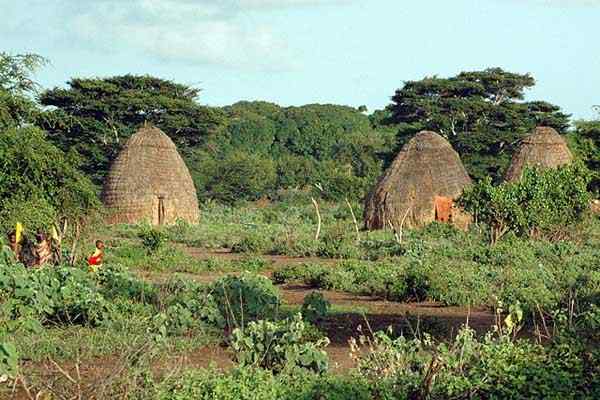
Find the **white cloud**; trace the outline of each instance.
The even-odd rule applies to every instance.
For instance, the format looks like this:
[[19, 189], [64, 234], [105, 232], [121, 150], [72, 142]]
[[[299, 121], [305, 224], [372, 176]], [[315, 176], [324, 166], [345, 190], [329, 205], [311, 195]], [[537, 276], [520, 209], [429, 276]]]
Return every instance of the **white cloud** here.
[[86, 0], [75, 2], [61, 0], [70, 23], [69, 32], [71, 36], [81, 37], [88, 43], [107, 49], [119, 49], [140, 51], [162, 59], [201, 63], [209, 63], [246, 68], [279, 69], [291, 67], [294, 58], [286, 43], [269, 25], [256, 23], [248, 14], [282, 8], [347, 3], [353, 0], [125, 0]]

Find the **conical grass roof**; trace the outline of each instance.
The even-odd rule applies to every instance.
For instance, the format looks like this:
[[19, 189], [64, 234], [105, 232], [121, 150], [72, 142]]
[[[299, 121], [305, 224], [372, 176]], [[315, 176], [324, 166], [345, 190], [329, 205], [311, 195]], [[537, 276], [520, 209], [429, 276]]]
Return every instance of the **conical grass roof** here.
[[505, 176], [506, 181], [516, 181], [520, 179], [526, 166], [532, 167], [535, 166], [542, 169], [555, 168], [572, 162], [573, 157], [564, 138], [554, 129], [550, 127], [536, 127], [534, 133], [525, 138], [513, 156], [510, 166]]
[[194, 224], [200, 219], [196, 191], [190, 174], [174, 143], [166, 134], [156, 127], [145, 125], [130, 138], [112, 165], [103, 189], [102, 200], [108, 211], [108, 223], [136, 223], [145, 220], [153, 224], [172, 224], [179, 218]]
[[366, 198], [364, 216], [365, 227], [370, 230], [386, 228], [391, 225], [396, 228], [402, 227], [418, 227], [426, 225], [436, 219], [436, 197], [447, 199], [455, 199], [460, 196], [464, 188], [472, 183], [461, 161], [459, 156], [446, 139], [434, 132], [424, 131], [419, 133], [406, 144]]

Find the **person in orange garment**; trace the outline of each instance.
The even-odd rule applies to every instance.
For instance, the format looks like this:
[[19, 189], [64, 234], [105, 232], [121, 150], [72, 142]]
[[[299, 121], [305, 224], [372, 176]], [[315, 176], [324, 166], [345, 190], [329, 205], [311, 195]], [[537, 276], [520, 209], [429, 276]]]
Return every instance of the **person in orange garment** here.
[[103, 241], [97, 239], [96, 243], [96, 248], [94, 253], [87, 259], [90, 271], [91, 272], [95, 272], [98, 268], [102, 266], [103, 259], [104, 255], [104, 249], [105, 247]]

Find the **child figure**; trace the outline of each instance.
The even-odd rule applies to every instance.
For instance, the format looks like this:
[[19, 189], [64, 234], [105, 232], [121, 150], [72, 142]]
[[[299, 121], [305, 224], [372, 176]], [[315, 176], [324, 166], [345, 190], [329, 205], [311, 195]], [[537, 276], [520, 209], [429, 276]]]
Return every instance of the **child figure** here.
[[102, 265], [104, 253], [104, 244], [102, 240], [97, 240], [95, 244], [96, 244], [96, 248], [94, 253], [87, 259], [89, 267], [90, 272], [96, 272]]

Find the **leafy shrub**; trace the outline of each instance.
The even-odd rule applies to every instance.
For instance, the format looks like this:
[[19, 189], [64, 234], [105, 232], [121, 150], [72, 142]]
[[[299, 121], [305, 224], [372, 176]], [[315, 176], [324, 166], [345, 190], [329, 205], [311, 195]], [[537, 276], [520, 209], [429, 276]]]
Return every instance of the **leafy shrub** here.
[[99, 207], [96, 189], [87, 177], [77, 170], [77, 160], [70, 154], [66, 154], [49, 142], [44, 132], [32, 126], [23, 127], [4, 130], [0, 136], [0, 168], [3, 172], [0, 176], [0, 230], [5, 231], [14, 228], [16, 222], [21, 222], [32, 231], [41, 228], [45, 229], [60, 217], [80, 218]]
[[138, 236], [142, 240], [142, 244], [149, 253], [153, 253], [159, 250], [167, 241], [168, 235], [160, 230], [152, 228], [141, 230]]
[[327, 232], [323, 235], [322, 242], [318, 255], [322, 257], [331, 258], [340, 258], [344, 259], [359, 258], [361, 254], [354, 237], [350, 237], [342, 225], [337, 225], [331, 230]]
[[156, 287], [137, 278], [124, 268], [116, 264], [107, 264], [97, 272], [96, 278], [100, 286], [101, 293], [108, 299], [120, 298], [124, 299], [128, 299], [141, 302], [154, 303], [158, 302], [158, 291]]
[[235, 243], [232, 247], [232, 252], [237, 253], [247, 253], [262, 254], [266, 252], [270, 247], [271, 243], [271, 239], [261, 234], [257, 233], [252, 233], [243, 237], [239, 242]]
[[216, 281], [212, 285], [212, 293], [227, 327], [232, 328], [243, 326], [246, 322], [261, 319], [273, 319], [276, 315], [278, 311], [280, 303], [280, 295], [277, 289], [268, 278], [251, 273], [245, 272], [238, 276], [227, 276]]
[[322, 293], [314, 291], [304, 297], [301, 313], [303, 317], [306, 321], [313, 323], [317, 322], [323, 319], [327, 314], [332, 304], [324, 297]]
[[587, 170], [578, 164], [555, 169], [543, 170], [533, 169], [526, 169], [518, 182], [507, 182], [497, 186], [492, 185], [491, 178], [484, 179], [464, 192], [459, 202], [480, 221], [487, 223], [492, 229], [492, 242], [494, 243], [509, 230], [521, 235], [530, 235], [540, 232], [547, 232], [556, 227], [563, 227], [581, 220], [583, 215], [589, 208], [590, 196], [586, 189], [590, 178]]
[[268, 195], [273, 189], [276, 183], [277, 175], [274, 162], [268, 158], [264, 158], [259, 155], [239, 150], [235, 150], [230, 153], [225, 153], [222, 159], [204, 160], [207, 164], [204, 168], [206, 176], [206, 182], [204, 186], [211, 198], [230, 204], [240, 200], [256, 200], [263, 196]]
[[293, 318], [277, 322], [266, 321], [262, 320], [249, 323], [244, 329], [234, 329], [232, 336], [232, 347], [236, 354], [236, 359], [241, 366], [253, 366], [271, 370], [275, 372], [280, 372], [286, 368], [297, 367], [305, 368], [321, 373], [326, 371], [328, 366], [327, 354], [322, 350], [330, 343], [326, 338], [313, 343], [304, 341], [305, 324], [298, 313]]
[[174, 279], [169, 281], [164, 289], [168, 294], [163, 298], [163, 302], [166, 307], [174, 310], [183, 308], [188, 312], [190, 316], [196, 320], [205, 322], [211, 325], [220, 326], [224, 326], [224, 319], [216, 303], [215, 297], [210, 287], [196, 283], [192, 281], [180, 279]]
[[36, 318], [43, 322], [97, 324], [105, 318], [108, 308], [108, 304], [104, 298], [97, 290], [92, 277], [86, 272], [78, 269], [61, 267], [53, 268], [43, 268], [31, 270], [26, 269], [20, 264], [3, 265], [0, 269], [0, 299], [5, 300], [0, 304], [3, 314], [14, 320], [23, 317], [31, 317]]
[[3, 377], [4, 378], [14, 378], [18, 371], [18, 359], [19, 359], [17, 350], [13, 343], [5, 342], [0, 342], [0, 381], [4, 381]]
[[[480, 398], [571, 398], [586, 380], [582, 372], [582, 362], [581, 355], [562, 346], [552, 344], [547, 347], [533, 344], [525, 340], [513, 342], [507, 336], [493, 337], [489, 334], [482, 340], [476, 339], [474, 331], [464, 327], [450, 344], [434, 343], [428, 336], [408, 340], [402, 336], [393, 340], [385, 333], [379, 332], [371, 339], [363, 337], [352, 343], [352, 349], [360, 374], [373, 381], [393, 379], [410, 398], [426, 391], [432, 399], [462, 398], [476, 392]], [[368, 345], [369, 351], [360, 350], [364, 345]]]

